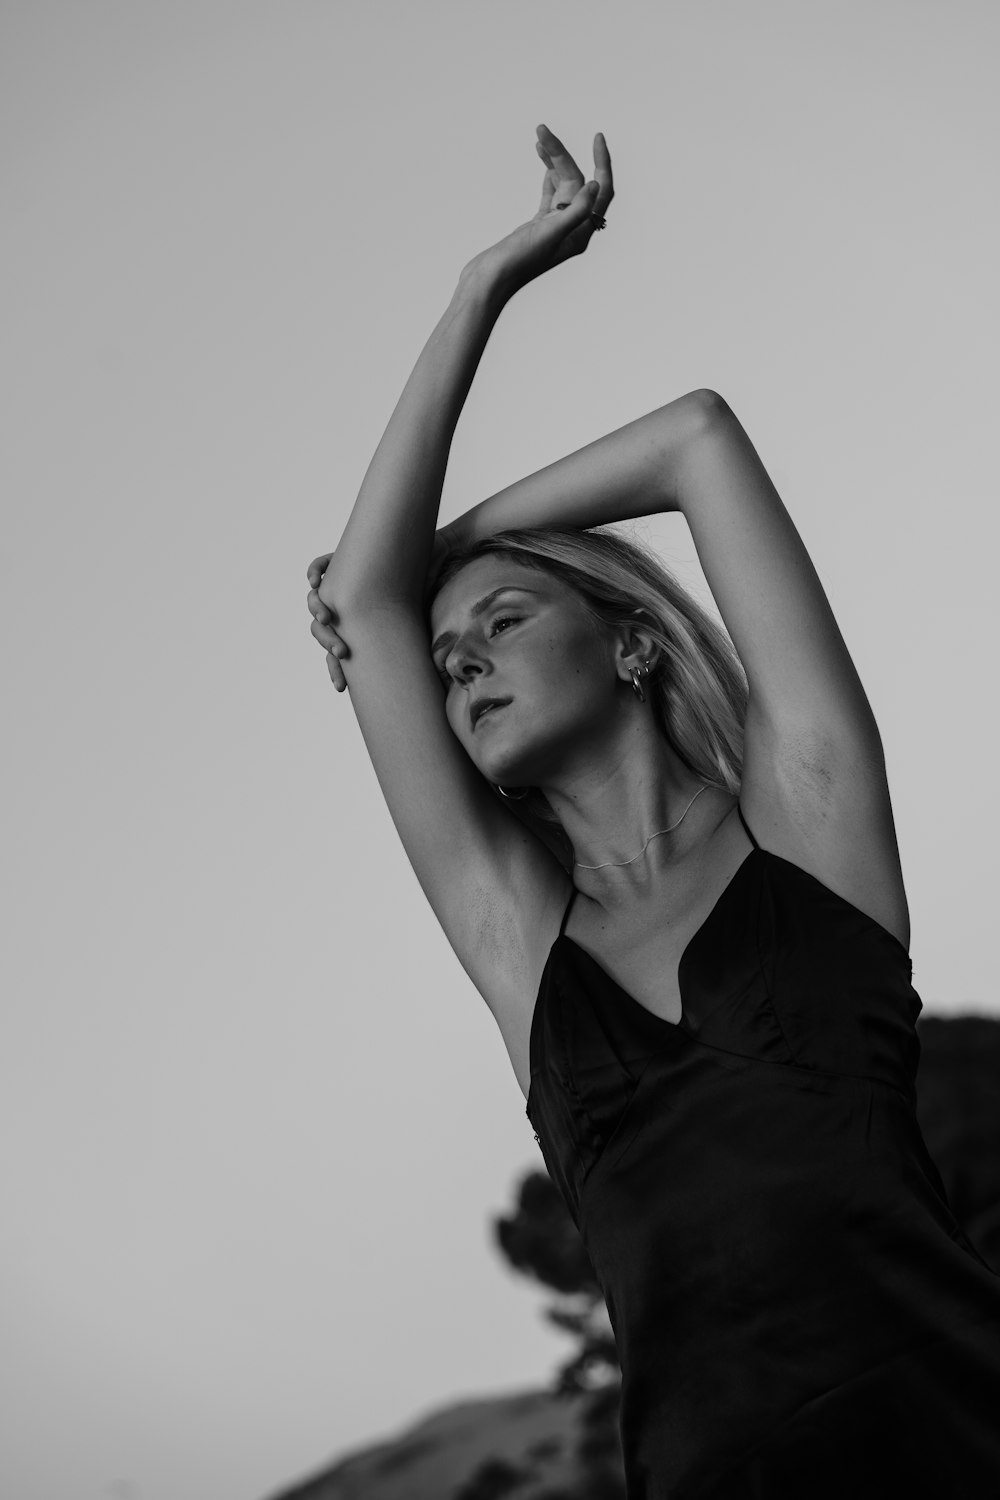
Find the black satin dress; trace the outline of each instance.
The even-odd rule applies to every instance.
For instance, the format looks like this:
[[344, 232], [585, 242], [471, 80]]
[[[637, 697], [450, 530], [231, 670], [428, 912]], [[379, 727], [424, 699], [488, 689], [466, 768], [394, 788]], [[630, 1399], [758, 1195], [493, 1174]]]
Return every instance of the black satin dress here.
[[914, 1115], [920, 1000], [912, 987], [909, 955], [889, 931], [795, 865], [760, 848], [747, 828], [753, 847], [684, 953], [678, 970], [683, 1019], [673, 1026], [638, 1003], [562, 931], [550, 952], [531, 1024], [529, 1114], [548, 1168], [578, 1226], [606, 1298], [622, 1368], [621, 1433], [629, 1500], [915, 1500], [1000, 1500], [1000, 1280], [967, 1239], [951, 1211]]

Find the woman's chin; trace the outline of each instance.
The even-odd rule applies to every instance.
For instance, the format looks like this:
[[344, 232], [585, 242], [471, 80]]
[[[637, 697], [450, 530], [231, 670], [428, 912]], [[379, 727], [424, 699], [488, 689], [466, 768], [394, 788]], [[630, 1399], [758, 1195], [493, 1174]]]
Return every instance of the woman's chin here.
[[544, 758], [536, 754], [525, 754], [525, 747], [510, 744], [488, 743], [484, 739], [470, 747], [470, 753], [479, 771], [493, 784], [502, 786], [507, 790], [519, 791], [538, 785], [541, 779], [541, 765]]
[[531, 778], [526, 776], [524, 768], [520, 763], [512, 763], [509, 757], [488, 757], [478, 763], [482, 773], [492, 784], [501, 786], [507, 791], [520, 792], [533, 784]]

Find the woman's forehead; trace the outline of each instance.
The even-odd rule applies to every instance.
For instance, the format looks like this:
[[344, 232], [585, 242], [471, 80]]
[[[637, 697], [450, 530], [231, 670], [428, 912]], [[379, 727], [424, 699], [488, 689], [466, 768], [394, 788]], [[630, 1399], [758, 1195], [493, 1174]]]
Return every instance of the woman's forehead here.
[[566, 592], [554, 578], [538, 569], [514, 562], [505, 557], [494, 554], [486, 554], [469, 562], [440, 589], [431, 606], [431, 625], [435, 633], [447, 627], [451, 621], [462, 621], [483, 596], [505, 586], [528, 589], [547, 598]]

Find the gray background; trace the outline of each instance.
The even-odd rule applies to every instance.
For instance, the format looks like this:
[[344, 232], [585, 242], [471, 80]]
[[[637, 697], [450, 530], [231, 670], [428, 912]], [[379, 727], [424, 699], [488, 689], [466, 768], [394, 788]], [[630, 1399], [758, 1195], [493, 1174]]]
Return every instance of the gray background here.
[[[690, 388], [718, 388], [743, 420], [806, 539], [871, 697], [885, 741], [913, 920], [915, 981], [929, 1012], [999, 1009], [994, 987], [996, 514], [997, 10], [987, 3], [844, 3], [259, 3], [5, 0], [0, 17], [4, 272], [2, 287], [6, 851], [6, 996], [0, 1092], [3, 1493], [19, 1500], [248, 1500], [455, 1397], [542, 1383], [565, 1344], [538, 1316], [544, 1298], [500, 1266], [487, 1227], [537, 1153], [498, 1031], [447, 946], [395, 839], [346, 698], [334, 695], [305, 613], [306, 562], [335, 543], [400, 388], [467, 259], [536, 211], [540, 181], [533, 127], [544, 119], [589, 168], [593, 131], [607, 132], [619, 186], [608, 227], [585, 256], [527, 289], [503, 315], [458, 433], [442, 517]], [[670, 516], [639, 526], [703, 590], [683, 520]]]

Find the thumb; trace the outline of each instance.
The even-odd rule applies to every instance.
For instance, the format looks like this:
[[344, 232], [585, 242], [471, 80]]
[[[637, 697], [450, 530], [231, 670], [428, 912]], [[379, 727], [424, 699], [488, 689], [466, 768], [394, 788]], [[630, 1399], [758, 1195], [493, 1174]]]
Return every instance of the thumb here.
[[583, 184], [569, 204], [560, 216], [564, 221], [569, 220], [567, 227], [575, 227], [588, 217], [598, 196], [599, 186], [595, 180]]
[[587, 219], [597, 198], [599, 189], [596, 182], [584, 183], [567, 205], [559, 205], [559, 211], [550, 211], [545, 217], [543, 221], [552, 243], [557, 243], [570, 234]]

